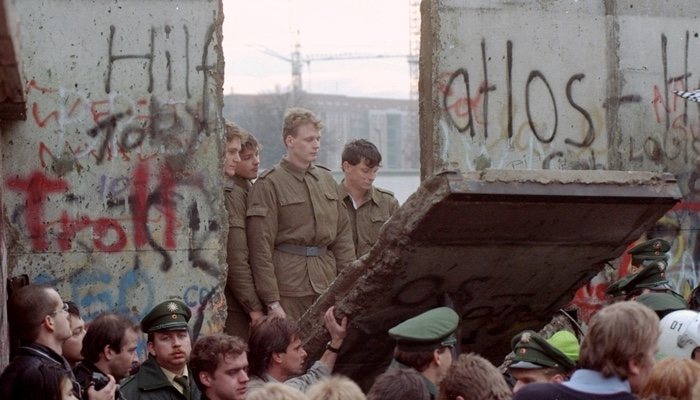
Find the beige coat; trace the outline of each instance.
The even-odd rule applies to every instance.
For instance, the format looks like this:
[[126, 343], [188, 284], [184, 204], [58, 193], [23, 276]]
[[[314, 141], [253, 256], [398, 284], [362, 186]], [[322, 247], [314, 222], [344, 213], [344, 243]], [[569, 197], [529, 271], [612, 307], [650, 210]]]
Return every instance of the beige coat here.
[[381, 228], [399, 207], [398, 201], [394, 196], [393, 192], [388, 190], [372, 186], [369, 193], [370, 198], [357, 209], [353, 206], [353, 202], [344, 185], [344, 180], [338, 186], [338, 192], [340, 199], [344, 202], [348, 215], [351, 226], [357, 259], [367, 253], [376, 242]]
[[[298, 169], [284, 158], [280, 163], [260, 176], [252, 188], [248, 198], [247, 221], [248, 244], [250, 252], [250, 263], [260, 299], [266, 304], [279, 301], [280, 297], [298, 297], [322, 294], [341, 269], [356, 258], [347, 214], [337, 192], [337, 184], [326, 168], [313, 165], [307, 170]], [[275, 246], [282, 243], [303, 246], [327, 246], [329, 252], [317, 257], [309, 257], [278, 251]]]

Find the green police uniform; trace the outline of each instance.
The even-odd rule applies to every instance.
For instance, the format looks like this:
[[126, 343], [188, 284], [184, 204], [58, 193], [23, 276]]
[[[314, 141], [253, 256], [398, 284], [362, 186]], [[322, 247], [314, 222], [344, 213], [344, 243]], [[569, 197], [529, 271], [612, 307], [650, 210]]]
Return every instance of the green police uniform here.
[[512, 350], [514, 354], [513, 363], [508, 367], [512, 369], [530, 369], [553, 368], [560, 370], [567, 374], [572, 372], [579, 357], [580, 346], [576, 337], [573, 333], [566, 331], [558, 331], [553, 336], [546, 340], [535, 332], [529, 330], [520, 333], [514, 337], [511, 342]]
[[346, 212], [337, 194], [337, 184], [327, 169], [313, 164], [307, 169], [298, 168], [284, 158], [280, 163], [260, 176], [249, 193], [247, 215], [247, 234], [250, 253], [249, 259], [259, 297], [266, 306], [278, 300], [289, 317], [297, 319], [306, 311], [317, 297], [327, 289], [339, 270], [355, 259], [355, 252]]
[[225, 188], [225, 204], [228, 215], [229, 226], [227, 248], [227, 254], [228, 274], [225, 292], [228, 313], [224, 330], [228, 334], [244, 338], [249, 337], [249, 312], [254, 311], [263, 311], [263, 307], [257, 296], [250, 266], [248, 260], [248, 250], [245, 221], [247, 204], [246, 205], [247, 196], [252, 184], [249, 180], [237, 176], [227, 180]]
[[[422, 313], [399, 324], [389, 330], [389, 335], [396, 340], [396, 348], [402, 352], [422, 352], [431, 351], [445, 347], [453, 347], [457, 342], [455, 334], [460, 320], [459, 315], [449, 307], [440, 307]], [[432, 400], [438, 397], [438, 388], [435, 383], [429, 380], [422, 373], [421, 375]], [[389, 368], [413, 368], [394, 359]]]
[[372, 186], [369, 191], [369, 200], [362, 204], [356, 210], [353, 201], [346, 188], [343, 180], [338, 185], [338, 195], [345, 205], [351, 227], [357, 258], [367, 253], [376, 242], [381, 228], [399, 207], [398, 201], [394, 196], [393, 192], [385, 189]]
[[[176, 388], [172, 382], [167, 378], [165, 373], [154, 357], [150, 356], [142, 365], [137, 373], [121, 381], [120, 389], [125, 398], [131, 400], [199, 400], [201, 395], [190, 370], [186, 376], [175, 378], [182, 381], [180, 389]], [[141, 321], [141, 328], [144, 333], [178, 330], [187, 330], [191, 312], [188, 306], [179, 300], [169, 300], [156, 305]]]

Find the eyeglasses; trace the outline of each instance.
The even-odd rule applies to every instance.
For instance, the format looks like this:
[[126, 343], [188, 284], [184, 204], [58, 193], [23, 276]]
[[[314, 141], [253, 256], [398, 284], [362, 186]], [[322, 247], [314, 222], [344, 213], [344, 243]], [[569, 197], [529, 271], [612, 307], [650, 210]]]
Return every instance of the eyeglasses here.
[[54, 316], [56, 316], [59, 311], [61, 311], [68, 312], [69, 306], [66, 302], [62, 303], [62, 307], [61, 310], [56, 310], [50, 313], [49, 315]]

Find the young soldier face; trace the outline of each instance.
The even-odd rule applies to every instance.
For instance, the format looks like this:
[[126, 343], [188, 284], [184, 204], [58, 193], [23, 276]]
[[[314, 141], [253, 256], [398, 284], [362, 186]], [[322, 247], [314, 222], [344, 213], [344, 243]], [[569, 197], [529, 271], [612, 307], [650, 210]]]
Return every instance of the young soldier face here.
[[226, 146], [224, 166], [224, 172], [227, 177], [232, 177], [236, 174], [236, 170], [237, 166], [240, 161], [240, 157], [241, 143], [240, 138], [235, 137], [230, 141], [228, 142]]
[[153, 333], [153, 341], [148, 343], [149, 354], [156, 358], [157, 363], [162, 367], [174, 373], [179, 374], [185, 368], [191, 353], [191, 343], [189, 334], [187, 330], [177, 330], [173, 331], [162, 331]]
[[245, 352], [238, 355], [227, 354], [219, 357], [219, 362], [213, 375], [203, 372], [200, 373], [200, 382], [207, 388], [206, 393], [208, 398], [212, 399], [227, 400], [244, 400], [247, 393], [247, 387], [249, 380], [247, 373], [248, 363], [246, 354]]
[[347, 186], [360, 189], [367, 191], [370, 189], [376, 177], [379, 167], [380, 166], [369, 167], [366, 160], [363, 157], [357, 165], [352, 165], [345, 160], [342, 165], [344, 173], [345, 181]]
[[312, 125], [314, 124], [308, 123], [298, 127], [296, 130], [296, 136], [290, 135], [286, 137], [285, 142], [287, 146], [288, 156], [292, 164], [307, 165], [316, 160], [320, 147], [321, 132]]
[[240, 153], [240, 160], [237, 165], [235, 173], [236, 175], [245, 179], [256, 179], [258, 175], [258, 170], [260, 162], [259, 153], [257, 150], [242, 150]]

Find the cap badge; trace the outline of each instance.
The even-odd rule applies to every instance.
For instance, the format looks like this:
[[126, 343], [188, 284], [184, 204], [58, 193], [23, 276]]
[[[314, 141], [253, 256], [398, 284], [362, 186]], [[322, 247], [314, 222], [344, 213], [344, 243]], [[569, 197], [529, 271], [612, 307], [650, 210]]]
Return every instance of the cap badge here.
[[522, 355], [523, 354], [527, 353], [527, 349], [525, 348], [519, 348], [518, 351], [518, 353]]
[[167, 305], [167, 307], [170, 312], [174, 312], [178, 311], [178, 306], [177, 304], [173, 302], [169, 302]]
[[526, 332], [521, 335], [520, 342], [525, 343], [529, 343], [531, 339], [531, 334], [528, 332]]

